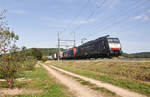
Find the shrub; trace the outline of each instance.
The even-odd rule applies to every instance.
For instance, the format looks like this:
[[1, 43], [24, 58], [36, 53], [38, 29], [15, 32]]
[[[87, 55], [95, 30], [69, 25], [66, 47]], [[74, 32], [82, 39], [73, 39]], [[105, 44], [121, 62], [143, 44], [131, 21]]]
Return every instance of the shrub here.
[[0, 73], [1, 77], [5, 79], [8, 83], [8, 87], [11, 88], [13, 87], [14, 81], [14, 80], [21, 70], [22, 68], [22, 61], [18, 58], [20, 57], [16, 56], [17, 54], [13, 55], [3, 55], [0, 59]]
[[30, 56], [27, 56], [27, 57], [24, 62], [25, 71], [26, 70], [33, 70], [35, 66], [37, 61], [34, 57]]
[[43, 56], [42, 59], [43, 62], [45, 62], [49, 59], [48, 58], [47, 56]]
[[[17, 40], [19, 39], [18, 35], [17, 35], [12, 31], [10, 31], [9, 27], [7, 27], [4, 25], [0, 25], [0, 73], [1, 77], [5, 79], [7, 81], [9, 89], [10, 88], [12, 88], [14, 83], [14, 80], [21, 69], [22, 67], [22, 59], [18, 53], [17, 54], [18, 50], [18, 47], [16, 45]], [[4, 24], [6, 23], [2, 23], [5, 16], [2, 15], [5, 13], [0, 14], [0, 24]]]

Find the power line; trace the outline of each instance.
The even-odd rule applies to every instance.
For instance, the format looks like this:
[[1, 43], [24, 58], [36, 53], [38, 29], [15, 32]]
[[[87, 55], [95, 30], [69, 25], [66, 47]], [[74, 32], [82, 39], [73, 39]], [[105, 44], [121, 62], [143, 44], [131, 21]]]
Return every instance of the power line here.
[[85, 9], [87, 7], [90, 1], [91, 0], [87, 0], [87, 2], [82, 6], [80, 10], [77, 14], [78, 15], [75, 15], [73, 19], [71, 21], [64, 29], [62, 32], [65, 32], [73, 23], [81, 14], [84, 8]]
[[[107, 1], [108, 0], [104, 0], [101, 4], [100, 6], [96, 7], [96, 9], [92, 11], [90, 15], [85, 19], [85, 21], [89, 21], [89, 19], [91, 19], [94, 15], [98, 9], [102, 8], [102, 7]], [[77, 31], [75, 30], [80, 29], [81, 25], [82, 24], [78, 25], [75, 29], [71, 31], [71, 33]]]
[[[114, 22], [111, 22], [111, 23], [103, 27], [104, 28], [99, 31], [101, 31], [112, 27], [117, 24], [122, 23], [124, 23], [130, 20], [130, 18], [129, 20], [130, 15], [127, 16], [122, 18], [119, 18], [121, 19]], [[121, 21], [124, 20], [124, 22]], [[128, 20], [127, 21], [127, 19], [128, 19]]]
[[[135, 24], [134, 25], [129, 27], [125, 29], [120, 29], [122, 30], [118, 32], [120, 32], [129, 30], [127, 31], [129, 31], [135, 27], [139, 25], [137, 23]], [[148, 13], [147, 12], [147, 11], [146, 9], [144, 14]], [[149, 8], [148, 7], [148, 9], [149, 9]], [[126, 21], [126, 23], [127, 23], [127, 22]], [[142, 23], [143, 23], [143, 22], [142, 21]]]
[[[100, 5], [101, 6], [96, 7], [96, 9], [92, 11], [90, 15], [87, 17], [85, 21], [89, 21], [89, 19], [93, 17], [97, 10], [103, 7], [103, 6], [107, 1], [108, 0], [104, 0]], [[74, 37], [76, 33], [74, 32], [78, 29], [80, 29], [81, 25], [80, 23], [80, 25], [75, 28], [75, 29], [70, 32], [75, 34], [74, 35]], [[75, 36], [74, 39], [75, 41]], [[75, 43], [75, 42], [74, 41], [74, 43]]]
[[[110, 20], [114, 20], [116, 15], [116, 14], [114, 15], [112, 15], [105, 18], [100, 21], [105, 21], [105, 22], [102, 23], [106, 23], [104, 24], [100, 23], [95, 24], [94, 28], [96, 28], [92, 30], [94, 30], [105, 25], [106, 24], [109, 24], [106, 22], [107, 21], [110, 22]], [[121, 13], [120, 16], [119, 15], [118, 13], [117, 16], [118, 16], [121, 18], [123, 18], [121, 16], [124, 16], [124, 13], [128, 13], [129, 11], [129, 9], [130, 11], [132, 7], [134, 8], [134, 7], [138, 5], [134, 5], [138, 2], [137, 1], [132, 4], [133, 6], [127, 8], [125, 11], [121, 10], [119, 10], [119, 13]], [[99, 25], [100, 24], [102, 25]]]
[[[119, 16], [120, 18], [122, 18], [122, 16], [125, 16], [125, 13], [128, 13], [131, 10], [131, 8], [137, 8], [138, 5], [135, 5], [136, 3], [138, 3], [137, 1], [133, 3], [133, 6], [131, 8], [129, 7], [125, 11], [121, 10], [119, 11], [119, 13], [122, 13], [120, 14], [120, 17], [118, 13], [117, 16]], [[114, 20], [116, 15], [116, 14], [115, 15], [112, 15], [104, 19], [105, 21], [111, 22], [109, 20]], [[100, 25], [98, 25], [99, 23], [96, 24], [98, 26], [96, 26], [96, 29], [97, 29], [97, 27], [99, 27]], [[108, 23], [105, 22], [105, 24], [100, 24], [103, 25], [101, 27]], [[143, 5], [143, 3], [139, 5]], [[145, 3], [145, 2], [144, 3]]]
[[[75, 48], [75, 40], [61, 40], [59, 31], [58, 33], [58, 44], [57, 55], [57, 59], [59, 62], [60, 58], [60, 47], [63, 46], [74, 46]], [[74, 42], [74, 45], [61, 44], [63, 43], [60, 42]]]
[[[122, 17], [116, 20], [114, 21], [116, 22], [110, 22], [105, 24], [107, 25], [102, 25], [101, 27], [101, 31], [109, 28], [114, 26], [114, 25], [123, 21], [120, 21], [129, 17], [130, 16], [124, 16], [126, 17]], [[132, 9], [128, 8], [129, 9], [125, 11], [128, 12], [130, 11], [127, 11]], [[91, 36], [91, 34], [93, 34], [93, 33], [90, 34], [89, 33], [88, 37]], [[140, 3], [140, 5], [143, 5], [143, 3]], [[138, 5], [134, 6], [136, 9], [137, 6]], [[100, 25], [96, 26], [99, 27], [100, 27]], [[121, 14], [121, 16], [123, 15], [125, 14]], [[144, 3], [145, 3], [145, 2], [144, 1]], [[103, 28], [103, 29], [102, 30], [102, 28]]]

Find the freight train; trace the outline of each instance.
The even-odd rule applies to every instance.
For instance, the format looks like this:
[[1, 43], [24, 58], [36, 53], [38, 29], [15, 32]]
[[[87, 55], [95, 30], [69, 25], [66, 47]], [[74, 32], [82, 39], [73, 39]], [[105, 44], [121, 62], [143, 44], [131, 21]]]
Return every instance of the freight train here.
[[[109, 35], [106, 36], [102, 37], [101, 37], [97, 39], [87, 42], [77, 47], [74, 47], [67, 50], [63, 52], [62, 53], [60, 56], [61, 59], [79, 59], [90, 58], [88, 59], [93, 58], [102, 58], [100, 57], [106, 58], [117, 57], [121, 55], [122, 53], [122, 49], [121, 44], [118, 38], [113, 38], [109, 37]], [[57, 59], [57, 57], [55, 53], [55, 58], [53, 59]]]

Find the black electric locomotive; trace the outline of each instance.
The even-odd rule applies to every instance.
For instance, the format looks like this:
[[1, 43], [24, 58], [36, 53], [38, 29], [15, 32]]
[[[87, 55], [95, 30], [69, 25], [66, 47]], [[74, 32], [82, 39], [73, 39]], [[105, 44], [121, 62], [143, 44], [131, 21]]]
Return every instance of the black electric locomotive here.
[[120, 56], [122, 52], [121, 47], [121, 46], [120, 42], [118, 38], [110, 38], [108, 34], [107, 36], [98, 38], [98, 39], [90, 41], [81, 45], [78, 47], [77, 48], [76, 57], [79, 58], [92, 58], [107, 57]]
[[71, 48], [63, 52], [62, 56], [60, 57], [63, 59], [76, 59], [91, 58], [101, 58], [101, 57], [105, 58], [110, 57], [108, 58], [113, 57], [117, 57], [121, 55], [122, 53], [122, 49], [121, 44], [118, 38], [113, 38], [111, 36], [110, 38], [108, 34], [107, 36], [101, 37], [97, 39], [87, 42], [77, 47]]

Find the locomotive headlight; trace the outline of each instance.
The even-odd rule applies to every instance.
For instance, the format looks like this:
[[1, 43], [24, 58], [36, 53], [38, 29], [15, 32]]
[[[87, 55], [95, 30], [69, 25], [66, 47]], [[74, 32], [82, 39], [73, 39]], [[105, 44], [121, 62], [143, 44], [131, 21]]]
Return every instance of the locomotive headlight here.
[[110, 48], [113, 50], [119, 50], [119, 48]]
[[112, 50], [119, 50], [121, 47], [120, 43], [109, 43], [109, 48]]

